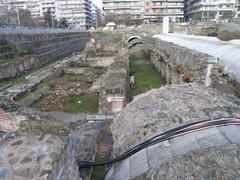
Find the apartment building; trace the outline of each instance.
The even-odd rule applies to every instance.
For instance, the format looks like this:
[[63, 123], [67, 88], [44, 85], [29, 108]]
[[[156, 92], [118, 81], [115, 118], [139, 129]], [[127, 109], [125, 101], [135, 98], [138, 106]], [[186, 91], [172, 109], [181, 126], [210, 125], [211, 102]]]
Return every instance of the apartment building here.
[[56, 18], [56, 5], [55, 0], [40, 0], [39, 5], [40, 12], [40, 16], [43, 17], [47, 14], [48, 11], [50, 11], [53, 18]]
[[71, 27], [79, 28], [83, 29], [87, 29], [91, 27], [91, 3], [93, 3], [89, 0], [56, 0], [56, 4], [57, 8], [56, 11], [56, 16], [59, 21], [62, 18], [66, 18]]
[[[91, 0], [3, 0], [0, 4], [0, 9], [3, 9], [6, 5], [10, 10], [11, 6], [12, 8], [25, 9], [29, 10], [32, 16], [36, 18], [39, 17], [43, 17], [48, 13], [46, 12], [50, 11], [53, 18], [59, 20], [62, 18], [66, 18], [71, 28], [72, 27], [84, 29], [87, 29], [91, 27], [93, 22], [91, 21], [94, 21], [95, 26], [97, 22], [98, 19], [100, 22], [100, 9], [95, 6], [94, 5], [94, 9], [92, 9], [92, 4]], [[92, 15], [94, 15], [93, 20], [92, 19]], [[94, 13], [91, 11], [94, 10]]]
[[183, 15], [184, 0], [103, 0], [103, 6], [104, 14], [114, 13], [115, 14], [121, 14], [128, 13], [132, 15], [132, 19], [141, 19], [146, 22], [148, 23], [152, 23], [162, 21], [163, 17], [166, 16], [170, 16], [171, 21], [182, 21], [184, 16]]
[[236, 0], [235, 11], [235, 18], [240, 18], [240, 0]]
[[134, 19], [143, 19], [143, 1], [141, 0], [103, 0], [103, 10], [105, 15], [108, 14], [114, 13], [115, 14], [130, 14], [133, 20]]
[[236, 0], [185, 0], [185, 9], [184, 7], [185, 16], [187, 19], [200, 20], [202, 21], [207, 20], [213, 20], [217, 21], [227, 19], [232, 19], [235, 15], [236, 17]]
[[145, 22], [147, 20], [150, 22], [162, 22], [164, 16], [169, 16], [171, 22], [180, 22], [183, 20], [184, 16], [183, 10], [184, 6], [184, 0], [145, 0], [144, 5], [144, 18]]
[[98, 7], [93, 3], [92, 2], [91, 11], [91, 15], [92, 17], [91, 22], [91, 26], [95, 27], [95, 28], [99, 27], [102, 23], [102, 13], [100, 8]]
[[7, 0], [1, 0], [0, 3], [0, 15], [5, 14], [8, 8]]
[[3, 1], [8, 10], [11, 9], [25, 9], [29, 10], [29, 13], [30, 11], [32, 17], [39, 17], [40, 15], [40, 0], [3, 0], [2, 3]]

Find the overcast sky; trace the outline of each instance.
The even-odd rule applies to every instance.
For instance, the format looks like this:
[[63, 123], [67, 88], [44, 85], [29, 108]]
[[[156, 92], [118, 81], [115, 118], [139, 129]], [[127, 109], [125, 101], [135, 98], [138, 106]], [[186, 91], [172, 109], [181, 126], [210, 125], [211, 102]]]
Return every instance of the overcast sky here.
[[102, 9], [102, 0], [92, 0], [96, 5]]

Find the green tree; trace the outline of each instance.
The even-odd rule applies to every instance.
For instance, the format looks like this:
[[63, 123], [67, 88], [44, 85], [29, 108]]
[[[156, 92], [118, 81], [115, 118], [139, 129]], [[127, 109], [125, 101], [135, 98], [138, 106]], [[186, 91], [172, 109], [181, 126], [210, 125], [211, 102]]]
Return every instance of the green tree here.
[[69, 26], [66, 18], [61, 18], [58, 24], [58, 27], [61, 28], [67, 28]]

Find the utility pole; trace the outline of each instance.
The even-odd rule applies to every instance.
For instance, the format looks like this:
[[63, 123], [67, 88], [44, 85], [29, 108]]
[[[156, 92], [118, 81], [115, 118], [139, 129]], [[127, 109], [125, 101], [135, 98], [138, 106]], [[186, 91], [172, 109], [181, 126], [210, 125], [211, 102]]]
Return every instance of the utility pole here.
[[52, 24], [52, 28], [54, 28], [54, 23], [53, 12], [51, 10], [51, 16]]
[[97, 12], [96, 19], [96, 29], [98, 29], [98, 24], [99, 14]]

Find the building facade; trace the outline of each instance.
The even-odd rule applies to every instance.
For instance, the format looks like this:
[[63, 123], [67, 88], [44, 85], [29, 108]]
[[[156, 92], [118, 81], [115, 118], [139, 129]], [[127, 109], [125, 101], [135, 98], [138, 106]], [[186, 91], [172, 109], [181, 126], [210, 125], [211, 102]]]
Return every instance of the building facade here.
[[185, 6], [184, 13], [185, 11], [185, 16], [187, 19], [200, 20], [202, 21], [207, 20], [212, 20], [219, 21], [225, 19], [232, 19], [236, 14], [236, 0], [185, 0]]
[[149, 23], [157, 22], [162, 20], [164, 16], [171, 16], [170, 20], [173, 21], [182, 21], [184, 16], [183, 15], [184, 0], [103, 0], [103, 6], [104, 14], [111, 14], [109, 13], [117, 14], [121, 14], [128, 13], [132, 15], [132, 19], [141, 19], [146, 22]]
[[240, 18], [240, 0], [236, 0], [235, 11], [235, 18]]
[[133, 19], [135, 18], [142, 19], [146, 22], [150, 23], [161, 22], [164, 16], [169, 16], [171, 22], [180, 22], [184, 20], [189, 20], [189, 19], [205, 21], [212, 20], [218, 21], [225, 20], [230, 20], [235, 17], [236, 18], [240, 18], [240, 0], [103, 0], [103, 5], [104, 15], [109, 14], [122, 14], [127, 13], [131, 14]]
[[0, 1], [0, 15], [1, 15], [5, 14], [8, 9], [8, 7], [7, 0], [4, 0]]
[[100, 26], [101, 26], [102, 22], [102, 16], [101, 9], [98, 7], [93, 3], [92, 2], [91, 11], [91, 18], [92, 16], [91, 22], [91, 26], [97, 28]]
[[103, 0], [103, 7], [104, 15], [109, 14], [130, 14], [132, 19], [143, 19], [143, 1], [141, 0]]
[[56, 14], [57, 20], [59, 20], [62, 18], [66, 18], [70, 26], [73, 27], [83, 29], [87, 29], [91, 27], [91, 3], [93, 3], [89, 0], [56, 0], [56, 7], [57, 5]]
[[40, 17], [41, 13], [40, 15], [40, 0], [9, 0], [8, 2], [9, 8], [13, 8], [14, 9], [18, 8], [19, 9], [27, 9], [30, 13], [32, 17], [37, 18], [35, 17]]
[[93, 9], [91, 0], [3, 0], [0, 4], [0, 9], [2, 9], [1, 13], [5, 7], [8, 7], [8, 9], [14, 8], [22, 9], [26, 9], [30, 12], [32, 17], [36, 18], [40, 17], [44, 17], [46, 15], [49, 10], [51, 13], [52, 18], [55, 19], [59, 20], [63, 18], [66, 18], [71, 28], [72, 27], [82, 29], [87, 29], [94, 25], [96, 26], [99, 21], [100, 21], [101, 11], [95, 4]]
[[164, 16], [169, 16], [171, 22], [180, 22], [183, 20], [184, 16], [183, 10], [184, 6], [184, 1], [182, 0], [145, 0], [144, 5], [144, 20], [147, 20], [151, 22], [162, 22]]
[[41, 0], [39, 3], [40, 16], [43, 17], [47, 14], [48, 10], [49, 11], [51, 12], [51, 16], [54, 18], [56, 18], [56, 5], [55, 0]]

